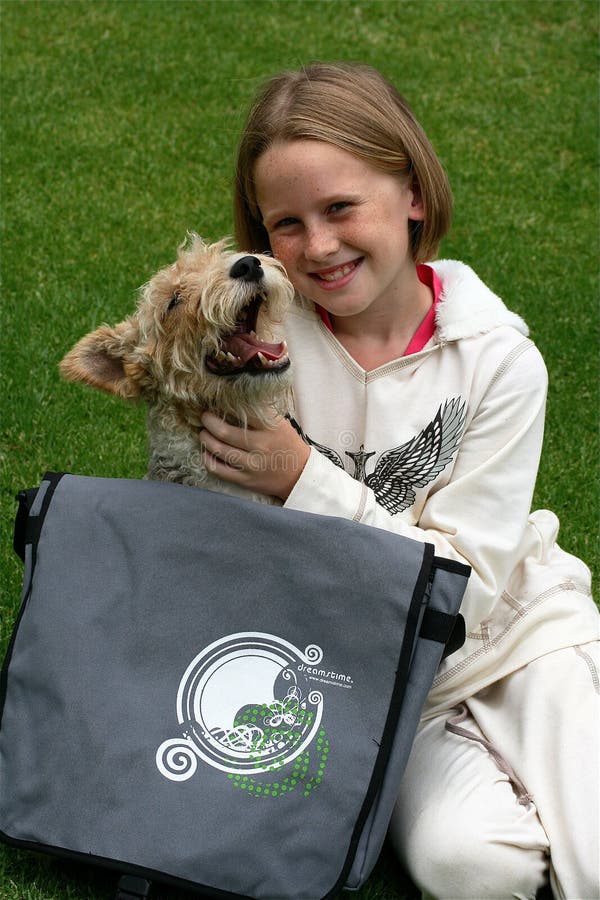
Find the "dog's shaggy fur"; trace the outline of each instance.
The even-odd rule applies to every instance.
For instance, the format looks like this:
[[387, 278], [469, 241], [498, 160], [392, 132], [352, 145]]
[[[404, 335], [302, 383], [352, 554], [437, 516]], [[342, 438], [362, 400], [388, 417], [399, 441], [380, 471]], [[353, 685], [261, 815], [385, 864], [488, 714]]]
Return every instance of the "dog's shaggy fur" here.
[[197, 436], [202, 412], [209, 409], [229, 421], [245, 425], [250, 416], [268, 425], [270, 412], [286, 413], [291, 391], [287, 346], [277, 333], [284, 313], [294, 294], [281, 264], [269, 256], [231, 252], [227, 240], [208, 246], [194, 233], [179, 250], [177, 262], [157, 273], [141, 290], [137, 310], [131, 317], [113, 327], [103, 326], [81, 339], [60, 363], [61, 374], [70, 381], [83, 382], [127, 399], [142, 399], [148, 405], [149, 463], [147, 478], [194, 485], [271, 502], [275, 502], [210, 476], [203, 465]]

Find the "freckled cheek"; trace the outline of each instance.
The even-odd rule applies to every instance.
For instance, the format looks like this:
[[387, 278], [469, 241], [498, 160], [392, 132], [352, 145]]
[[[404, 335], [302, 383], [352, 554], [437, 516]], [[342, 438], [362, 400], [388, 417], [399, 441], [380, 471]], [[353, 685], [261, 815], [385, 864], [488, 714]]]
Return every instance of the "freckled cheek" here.
[[270, 237], [271, 249], [274, 255], [285, 267], [290, 278], [297, 266], [297, 261], [301, 251], [297, 242], [286, 238]]

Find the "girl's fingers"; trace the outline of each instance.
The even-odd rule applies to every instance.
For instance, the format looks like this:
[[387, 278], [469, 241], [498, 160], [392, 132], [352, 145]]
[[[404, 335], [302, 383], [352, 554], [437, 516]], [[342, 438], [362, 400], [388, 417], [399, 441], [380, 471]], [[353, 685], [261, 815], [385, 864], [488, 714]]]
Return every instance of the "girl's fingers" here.
[[226, 466], [237, 469], [242, 469], [243, 465], [241, 455], [244, 451], [240, 451], [239, 449], [216, 438], [213, 433], [203, 428], [199, 433], [199, 438], [201, 445], [205, 452], [205, 456], [209, 455]]
[[246, 450], [252, 450], [260, 439], [261, 432], [264, 428], [259, 421], [248, 420], [248, 427], [244, 428], [228, 423], [212, 413], [205, 412], [201, 418], [204, 429], [220, 440], [224, 444]]
[[219, 478], [237, 483], [241, 482], [240, 476], [243, 475], [243, 471], [222, 460], [205, 449], [203, 456], [204, 464], [208, 472]]
[[[234, 470], [242, 475], [252, 475], [265, 469], [265, 454], [260, 450], [248, 451], [218, 440], [207, 429], [202, 429], [199, 433], [199, 437], [204, 453], [205, 463], [210, 472], [218, 470], [220, 474], [227, 478], [230, 471]], [[237, 477], [235, 481], [241, 481]], [[210, 468], [208, 463], [210, 459]]]
[[212, 414], [206, 413], [202, 416], [202, 426], [198, 435], [203, 451], [204, 464], [209, 472], [217, 477], [254, 490], [285, 500], [299, 477], [306, 463], [310, 449], [285, 419], [274, 420], [274, 427], [266, 429], [262, 426], [244, 429], [228, 424]]
[[213, 435], [224, 443], [236, 445], [232, 437], [236, 437], [238, 432], [242, 432], [242, 429], [228, 423], [212, 413], [206, 412], [201, 415], [201, 421], [206, 431]]

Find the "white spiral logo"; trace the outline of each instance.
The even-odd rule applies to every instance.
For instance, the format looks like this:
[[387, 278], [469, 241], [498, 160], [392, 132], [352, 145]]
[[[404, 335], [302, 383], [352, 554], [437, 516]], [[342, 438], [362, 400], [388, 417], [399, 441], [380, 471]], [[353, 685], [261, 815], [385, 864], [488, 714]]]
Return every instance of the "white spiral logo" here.
[[308, 701], [313, 705], [319, 705], [323, 700], [323, 695], [321, 692], [314, 690], [309, 693], [308, 697]]
[[313, 645], [311, 644], [306, 647], [304, 654], [306, 661], [312, 663], [316, 664], [320, 663], [323, 658], [323, 650], [317, 645]]
[[309, 644], [304, 652], [280, 637], [262, 632], [238, 632], [218, 639], [203, 649], [191, 660], [180, 681], [177, 696], [177, 718], [180, 735], [163, 741], [155, 752], [155, 763], [162, 776], [173, 782], [185, 782], [196, 773], [199, 760], [223, 772], [260, 774], [291, 762], [301, 754], [317, 736], [323, 712], [323, 696], [314, 691], [309, 702], [306, 696], [308, 686], [306, 677], [297, 674], [323, 659], [323, 650], [315, 644]]
[[342, 448], [349, 448], [357, 445], [358, 442], [356, 434], [352, 431], [348, 430], [344, 430], [339, 432], [338, 437], [338, 445]]
[[159, 747], [156, 754], [156, 765], [163, 776], [173, 781], [185, 781], [193, 776], [197, 767], [197, 756], [191, 744], [183, 739], [172, 739], [164, 742]]

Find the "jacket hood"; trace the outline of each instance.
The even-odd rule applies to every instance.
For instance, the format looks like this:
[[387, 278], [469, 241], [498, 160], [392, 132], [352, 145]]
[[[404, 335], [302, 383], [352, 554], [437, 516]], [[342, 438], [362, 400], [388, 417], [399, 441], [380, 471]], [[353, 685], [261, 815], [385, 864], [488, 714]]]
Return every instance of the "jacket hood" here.
[[436, 313], [436, 337], [442, 343], [453, 341], [486, 333], [499, 326], [511, 326], [527, 337], [529, 330], [522, 318], [508, 309], [500, 298], [489, 289], [469, 266], [461, 262], [452, 260], [439, 260], [428, 264], [434, 269], [442, 283], [443, 289]]

